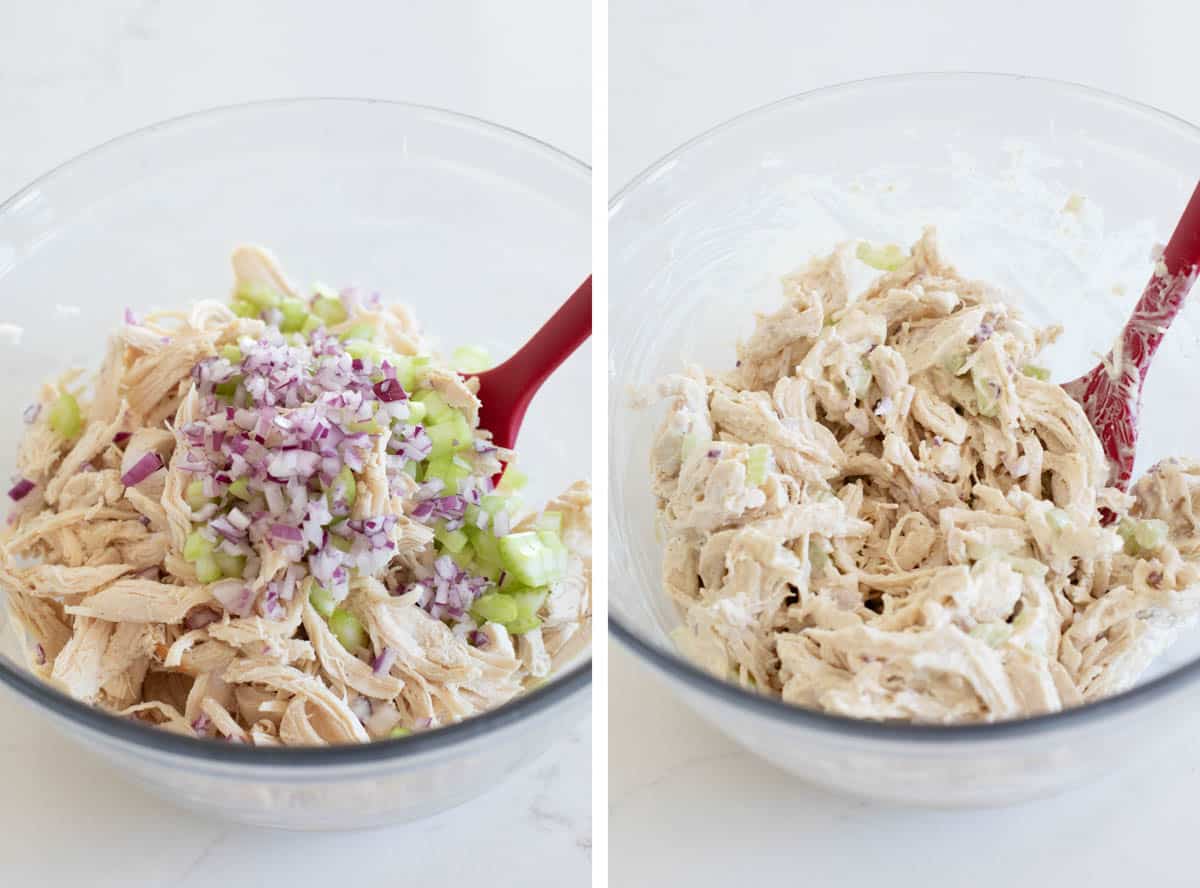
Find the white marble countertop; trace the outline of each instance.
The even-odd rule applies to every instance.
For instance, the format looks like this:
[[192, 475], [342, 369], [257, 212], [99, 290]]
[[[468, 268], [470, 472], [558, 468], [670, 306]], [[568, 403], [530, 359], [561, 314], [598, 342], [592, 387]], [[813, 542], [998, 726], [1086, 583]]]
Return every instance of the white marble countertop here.
[[[609, 670], [610, 884], [623, 888], [680, 885], [696, 888], [736, 885], [907, 886], [1196, 885], [1191, 862], [1194, 800], [1200, 795], [1200, 774], [1192, 736], [1180, 736], [1154, 761], [1135, 762], [1102, 782], [1051, 800], [1011, 808], [976, 811], [907, 810], [828, 794], [805, 785], [755, 758], [691, 713], [650, 670], [613, 642]], [[1053, 0], [1015, 4], [930, 0], [917, 4], [885, 4], [860, 0], [818, 5], [819, 15], [784, 0], [737, 6], [721, 2], [664, 2], [650, 7], [636, 0], [610, 0], [610, 182], [614, 190], [676, 145], [742, 111], [811, 88], [875, 75], [928, 70], [1009, 71], [1083, 82], [1156, 105], [1190, 120], [1200, 121], [1200, 96], [1188, 76], [1200, 11], [1178, 3], [1110, 4], [1100, 8]]]
[[[51, 0], [21, 6], [19, 27], [0, 28], [0, 195], [6, 196], [42, 172], [101, 141], [158, 120], [208, 107], [280, 96], [323, 95], [383, 97], [442, 106], [507, 124], [588, 160], [590, 149], [590, 13], [585, 0], [493, 4], [484, 0], [451, 4], [213, 0], [201, 11], [182, 0], [105, 0], [89, 4]], [[193, 816], [144, 794], [78, 751], [8, 693], [0, 693], [0, 781], [7, 803], [0, 810], [0, 884], [60, 886], [343, 885], [464, 885], [488, 867], [502, 867], [500, 884], [581, 887], [591, 879], [590, 723], [582, 723], [541, 759], [482, 798], [424, 822], [371, 832], [313, 835], [231, 827]]]

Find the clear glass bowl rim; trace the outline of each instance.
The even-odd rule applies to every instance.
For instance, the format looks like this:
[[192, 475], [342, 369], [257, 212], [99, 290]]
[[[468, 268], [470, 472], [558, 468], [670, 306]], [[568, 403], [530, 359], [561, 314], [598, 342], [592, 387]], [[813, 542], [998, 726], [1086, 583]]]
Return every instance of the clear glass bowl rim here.
[[[374, 764], [417, 758], [432, 752], [444, 752], [541, 713], [587, 691], [591, 681], [591, 658], [546, 684], [495, 709], [448, 726], [402, 738], [362, 744], [321, 747], [255, 747], [172, 734], [134, 720], [119, 718], [68, 696], [24, 669], [10, 665], [6, 657], [0, 657], [0, 681], [31, 703], [110, 738], [164, 753], [207, 763], [285, 768]], [[30, 193], [83, 162], [117, 151], [153, 134], [242, 114], [300, 105], [377, 106], [454, 123], [472, 131], [513, 143], [573, 174], [590, 179], [591, 166], [560, 149], [520, 131], [481, 118], [433, 106], [383, 99], [348, 97], [293, 97], [244, 102], [201, 110], [149, 124], [106, 141], [71, 158], [43, 174], [0, 203], [0, 217], [7, 213]]]
[[[1200, 676], [1200, 657], [1163, 675], [1115, 695], [1075, 708], [1016, 720], [950, 725], [864, 720], [808, 709], [755, 693], [718, 678], [647, 641], [610, 609], [608, 621], [611, 634], [635, 655], [693, 691], [734, 707], [743, 707], [758, 716], [813, 731], [869, 741], [922, 742], [995, 741], [1050, 732], [1095, 722], [1148, 704], [1187, 685]], [[637, 174], [609, 200], [610, 219], [620, 211], [623, 201], [645, 183], [654, 181], [691, 150], [752, 120], [817, 99], [831, 98], [869, 91], [877, 87], [945, 81], [1028, 82], [1044, 90], [1138, 112], [1156, 125], [1171, 127], [1200, 140], [1200, 127], [1156, 107], [1082, 84], [1048, 78], [1000, 72], [936, 71], [877, 76], [839, 83], [788, 96], [738, 114], [679, 145]]]

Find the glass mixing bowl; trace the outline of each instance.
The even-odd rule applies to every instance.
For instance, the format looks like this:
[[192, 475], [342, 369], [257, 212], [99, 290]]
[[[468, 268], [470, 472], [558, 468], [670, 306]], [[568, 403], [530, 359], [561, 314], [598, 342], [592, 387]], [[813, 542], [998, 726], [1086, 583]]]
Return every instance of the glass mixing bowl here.
[[[965, 273], [1001, 285], [1035, 322], [1065, 324], [1066, 332], [1050, 354], [1054, 379], [1069, 380], [1092, 365], [1112, 340], [1151, 272], [1154, 241], [1167, 238], [1200, 172], [1200, 130], [1159, 111], [1082, 87], [1011, 75], [938, 74], [882, 78], [819, 90], [758, 109], [705, 133], [653, 165], [613, 198], [610, 210], [610, 623], [613, 635], [656, 671], [700, 714], [757, 755], [811, 782], [869, 797], [921, 804], [993, 804], [1046, 795], [1153, 751], [1153, 743], [1190, 723], [1200, 666], [1196, 633], [1186, 635], [1148, 679], [1121, 695], [1080, 709], [1005, 723], [959, 726], [926, 726], [858, 721], [793, 707], [717, 680], [676, 656], [667, 634], [680, 620], [661, 589], [652, 497], [648, 487], [648, 451], [662, 411], [634, 406], [653, 381], [691, 361], [722, 370], [732, 366], [735, 342], [752, 331], [753, 313], [780, 305], [779, 276], [848, 238], [910, 244], [925, 224], [937, 224], [947, 257]], [[1193, 301], [1169, 333], [1147, 384], [1137, 471], [1163, 457], [1200, 451], [1200, 412], [1190, 408], [1200, 353], [1200, 310]]]
[[[449, 350], [459, 344], [483, 344], [499, 359], [517, 347], [587, 275], [590, 264], [590, 174], [585, 164], [519, 133], [471, 118], [430, 108], [366, 100], [288, 100], [219, 109], [159, 124], [108, 143], [60, 167], [0, 205], [0, 321], [24, 328], [19, 345], [0, 350], [0, 416], [8, 416], [7, 431], [0, 431], [0, 465], [13, 465], [23, 409], [43, 379], [74, 365], [96, 368], [109, 330], [120, 324], [124, 309], [182, 307], [199, 298], [224, 298], [232, 282], [228, 253], [240, 241], [270, 245], [297, 282], [359, 283], [414, 307], [421, 322]], [[180, 737], [104, 714], [62, 695], [27, 672], [9, 625], [0, 662], [0, 680], [53, 724], [145, 787], [180, 804], [248, 823], [293, 828], [346, 828], [420, 818], [480, 794], [535, 757], [584, 717], [589, 701], [590, 659], [541, 688], [481, 717], [409, 738], [354, 747], [257, 749]], [[557, 371], [534, 401], [521, 436], [522, 463], [532, 476], [527, 502], [544, 500], [589, 471], [590, 432], [588, 348]]]

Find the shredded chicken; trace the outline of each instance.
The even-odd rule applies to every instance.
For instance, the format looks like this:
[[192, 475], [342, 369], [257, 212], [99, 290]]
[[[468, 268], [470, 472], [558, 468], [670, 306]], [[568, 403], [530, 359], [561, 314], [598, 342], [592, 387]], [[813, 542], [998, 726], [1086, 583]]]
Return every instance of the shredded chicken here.
[[848, 247], [784, 278], [785, 306], [759, 319], [732, 372], [714, 375], [695, 367], [661, 385], [669, 410], [651, 451], [652, 484], [664, 537], [663, 583], [684, 617], [674, 637], [683, 652], [716, 675], [795, 704], [853, 717], [943, 723], [1010, 719], [1077, 706], [1126, 689], [1200, 612], [1200, 461], [1170, 459], [1156, 465], [1126, 494], [1109, 486], [1103, 449], [1079, 405], [1037, 365], [1037, 355], [1059, 332], [1032, 328], [987, 285], [964, 278], [939, 255], [933, 231], [928, 229], [907, 257], [856, 296], [851, 291]]
[[[45, 386], [27, 414], [13, 509], [0, 541], [0, 580], [34, 672], [80, 700], [174, 732], [264, 746], [358, 743], [442, 726], [502, 705], [578, 655], [591, 635], [590, 493], [580, 482], [535, 515], [509, 515], [509, 499], [492, 493], [491, 479], [514, 454], [496, 448], [478, 424], [478, 385], [430, 359], [409, 309], [322, 288], [302, 298], [269, 252], [251, 245], [234, 251], [234, 306], [202, 301], [188, 311], [132, 317], [110, 338], [97, 378], [87, 387], [76, 370]], [[539, 546], [530, 562], [539, 568], [555, 558], [543, 588], [508, 587], [496, 541], [519, 532]], [[538, 605], [505, 624], [481, 615], [476, 603], [508, 594]], [[421, 426], [425, 409], [442, 411], [442, 445], [453, 448], [436, 473], [437, 446]], [[410, 359], [403, 387], [395, 364]], [[543, 522], [553, 519], [561, 528], [547, 535]]]

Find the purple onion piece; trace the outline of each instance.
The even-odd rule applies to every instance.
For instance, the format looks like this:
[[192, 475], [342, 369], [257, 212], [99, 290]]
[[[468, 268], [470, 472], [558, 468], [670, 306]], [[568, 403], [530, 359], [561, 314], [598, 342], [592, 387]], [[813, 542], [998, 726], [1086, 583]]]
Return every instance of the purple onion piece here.
[[121, 476], [122, 484], [128, 487], [137, 485], [163, 466], [162, 458], [155, 452], [151, 451], [140, 457], [128, 471]]
[[22, 478], [8, 491], [8, 496], [14, 501], [19, 501], [29, 494], [33, 490], [36, 485], [32, 481]]

